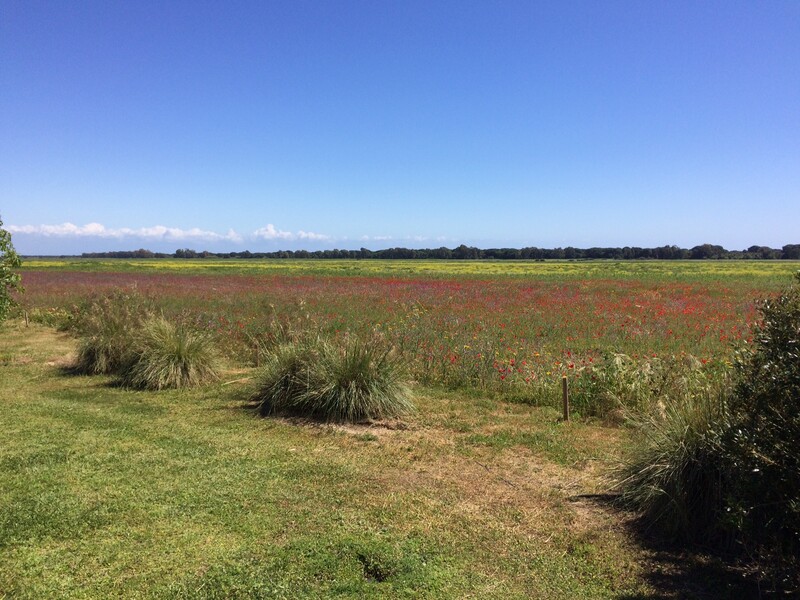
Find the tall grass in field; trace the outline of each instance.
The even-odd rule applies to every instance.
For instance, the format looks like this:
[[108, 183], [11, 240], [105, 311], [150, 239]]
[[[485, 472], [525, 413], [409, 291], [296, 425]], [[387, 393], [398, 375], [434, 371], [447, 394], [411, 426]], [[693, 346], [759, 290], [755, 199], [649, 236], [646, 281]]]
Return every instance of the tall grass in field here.
[[116, 290], [108, 294], [83, 300], [70, 315], [70, 319], [63, 323], [61, 327], [73, 330], [80, 337], [76, 367], [79, 372], [90, 374], [119, 374], [129, 367], [134, 358], [132, 341], [144, 322], [152, 313], [154, 309], [152, 302], [139, 294], [126, 291]]
[[337, 341], [316, 337], [278, 347], [269, 357], [252, 398], [259, 404], [259, 410], [263, 415], [276, 414], [300, 415], [327, 421], [355, 422], [371, 419], [383, 419], [401, 416], [413, 410], [410, 392], [404, 381], [405, 372], [397, 357], [385, 346], [374, 340], [363, 340], [354, 336]]
[[715, 398], [726, 393], [730, 387], [731, 368], [726, 363], [718, 361], [703, 362], [692, 355], [636, 358], [624, 354], [608, 353], [590, 367], [586, 376], [580, 379], [574, 396], [576, 408], [584, 415], [602, 417], [610, 415], [621, 416], [628, 415], [649, 414], [654, 411], [663, 412], [666, 405], [685, 407], [690, 413], [698, 406], [706, 404], [708, 398]]
[[635, 429], [635, 444], [628, 461], [617, 473], [621, 504], [641, 512], [645, 526], [680, 541], [697, 541], [717, 532], [723, 512], [723, 489], [732, 475], [723, 442], [730, 429], [732, 419], [724, 397], [709, 395], [684, 398], [664, 404], [660, 410], [630, 413], [629, 422]]
[[155, 390], [193, 387], [218, 379], [218, 359], [209, 336], [192, 330], [181, 324], [174, 324], [161, 316], [152, 318], [143, 323], [141, 330], [136, 333], [133, 346], [134, 358], [122, 373], [122, 384], [133, 388]]
[[[776, 275], [785, 264], [681, 263], [529, 263], [412, 264], [347, 261], [298, 263], [155, 261], [140, 266], [119, 262], [128, 272], [92, 272], [30, 271], [23, 273], [31, 315], [49, 322], [63, 314], [57, 310], [92, 290], [134, 286], [156, 302], [159, 313], [208, 333], [223, 356], [235, 363], [254, 366], [263, 362], [274, 347], [317, 332], [333, 340], [348, 333], [366, 338], [378, 332], [402, 356], [412, 379], [423, 384], [471, 391], [536, 404], [558, 403], [561, 377], [567, 374], [578, 413], [602, 416], [620, 405], [640, 406], [653, 391], [676, 389], [684, 384], [690, 395], [730, 369], [733, 344], [752, 339], [751, 328], [756, 319], [755, 300], [778, 287]], [[616, 357], [625, 357], [619, 369]]]
[[177, 324], [161, 316], [156, 316], [158, 311], [153, 300], [134, 291], [115, 290], [104, 295], [89, 298], [76, 305], [62, 326], [76, 333], [79, 338], [76, 371], [89, 374], [112, 374], [117, 376], [122, 384], [131, 387], [157, 390], [167, 388], [191, 387], [215, 379], [217, 375], [218, 361], [211, 337], [207, 332], [196, 331], [184, 323]]

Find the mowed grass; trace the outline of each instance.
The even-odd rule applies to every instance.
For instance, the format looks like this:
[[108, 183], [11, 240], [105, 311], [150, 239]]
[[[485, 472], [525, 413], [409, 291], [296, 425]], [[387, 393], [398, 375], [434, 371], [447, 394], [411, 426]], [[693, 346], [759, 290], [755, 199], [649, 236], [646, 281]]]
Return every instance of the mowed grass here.
[[110, 387], [110, 378], [67, 375], [66, 368], [75, 352], [75, 341], [46, 327], [11, 322], [0, 329], [0, 598], [364, 598], [578, 598], [645, 597], [653, 592], [644, 579], [647, 557], [619, 526], [618, 517], [581, 496], [605, 491], [600, 477], [624, 441], [624, 431], [582, 423], [558, 423], [555, 410], [417, 388], [418, 413], [402, 422], [345, 427], [255, 416], [245, 404], [251, 369], [226, 373], [221, 383], [193, 391], [142, 392]]

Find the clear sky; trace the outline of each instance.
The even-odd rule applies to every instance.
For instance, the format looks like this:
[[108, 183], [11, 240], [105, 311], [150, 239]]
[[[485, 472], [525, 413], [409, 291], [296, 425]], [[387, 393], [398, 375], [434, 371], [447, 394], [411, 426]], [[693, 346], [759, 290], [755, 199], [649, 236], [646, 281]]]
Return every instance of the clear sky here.
[[404, 247], [641, 246], [719, 244], [729, 249], [800, 243], [800, 1], [650, 1], [296, 0], [284, 1], [69, 1], [3, 0], [0, 4], [0, 215], [20, 254], [44, 254], [144, 248], [171, 252], [180, 247], [216, 251]]

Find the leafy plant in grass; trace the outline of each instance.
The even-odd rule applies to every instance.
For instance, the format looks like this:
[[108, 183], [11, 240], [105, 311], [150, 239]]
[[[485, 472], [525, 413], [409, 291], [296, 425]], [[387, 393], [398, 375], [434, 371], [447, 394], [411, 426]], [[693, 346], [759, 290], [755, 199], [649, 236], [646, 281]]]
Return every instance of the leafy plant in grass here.
[[583, 414], [601, 417], [606, 417], [620, 410], [627, 413], [641, 413], [660, 408], [669, 403], [693, 403], [694, 398], [701, 396], [712, 396], [724, 392], [729, 386], [730, 370], [719, 363], [710, 363], [706, 365], [691, 355], [678, 357], [674, 356], [635, 359], [625, 354], [613, 353], [606, 356], [592, 367], [588, 377], [583, 377], [575, 395], [575, 408]]
[[269, 356], [253, 398], [259, 405], [261, 415], [278, 414], [300, 415], [328, 421], [355, 422], [365, 420], [397, 417], [413, 411], [410, 393], [404, 381], [405, 371], [401, 362], [389, 349], [375, 339], [364, 340], [354, 336], [348, 336], [337, 342], [320, 337], [280, 346]]
[[193, 387], [218, 378], [218, 368], [217, 357], [209, 337], [180, 324], [175, 324], [160, 316], [148, 319], [135, 337], [133, 355], [133, 359], [122, 374], [122, 383], [131, 388], [155, 390]]
[[80, 337], [76, 369], [80, 372], [90, 374], [120, 374], [129, 368], [135, 358], [133, 351], [132, 341], [144, 322], [153, 312], [152, 302], [137, 293], [118, 290], [103, 296], [88, 299], [73, 309], [69, 327]]

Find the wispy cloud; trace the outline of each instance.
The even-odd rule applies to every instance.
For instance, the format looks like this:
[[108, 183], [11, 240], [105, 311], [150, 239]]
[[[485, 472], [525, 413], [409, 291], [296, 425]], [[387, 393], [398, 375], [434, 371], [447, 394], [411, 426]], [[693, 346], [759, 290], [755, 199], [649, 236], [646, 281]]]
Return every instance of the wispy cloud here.
[[307, 232], [300, 229], [297, 233], [297, 237], [303, 240], [324, 241], [331, 240], [331, 237], [326, 235], [312, 232]]
[[68, 222], [57, 225], [25, 225], [21, 226], [9, 225], [8, 230], [12, 233], [67, 238], [108, 238], [112, 239], [135, 238], [155, 240], [180, 241], [196, 240], [201, 241], [242, 241], [242, 237], [232, 229], [225, 234], [203, 230], [198, 228], [186, 229], [167, 227], [160, 225], [138, 229], [128, 228], [108, 228], [99, 223], [91, 223], [79, 226]]
[[130, 238], [157, 241], [186, 242], [194, 241], [243, 243], [249, 240], [324, 241], [331, 240], [330, 236], [302, 230], [295, 232], [281, 230], [270, 224], [256, 230], [248, 235], [242, 235], [230, 228], [226, 234], [196, 228], [184, 229], [159, 225], [141, 228], [109, 228], [99, 223], [90, 223], [80, 226], [68, 222], [56, 225], [10, 225], [6, 228], [13, 234], [23, 234], [53, 238], [92, 238], [120, 240]]
[[416, 243], [427, 242], [425, 243], [435, 242], [439, 243], [444, 242], [452, 242], [453, 240], [445, 236], [439, 236], [433, 237], [416, 235], [416, 236], [407, 235], [403, 236], [375, 235], [363, 235], [356, 240], [366, 242], [386, 242], [407, 243], [412, 242]]
[[273, 224], [269, 224], [266, 226], [258, 229], [253, 232], [253, 237], [266, 240], [289, 240], [294, 238], [294, 234], [288, 231], [278, 230]]
[[267, 224], [266, 226], [258, 229], [253, 232], [252, 237], [257, 239], [270, 240], [303, 240], [322, 241], [331, 240], [330, 236], [301, 230], [295, 233], [278, 229], [272, 224]]

